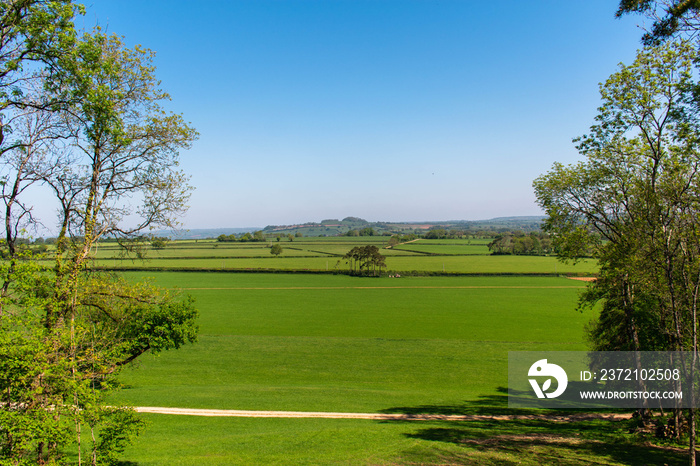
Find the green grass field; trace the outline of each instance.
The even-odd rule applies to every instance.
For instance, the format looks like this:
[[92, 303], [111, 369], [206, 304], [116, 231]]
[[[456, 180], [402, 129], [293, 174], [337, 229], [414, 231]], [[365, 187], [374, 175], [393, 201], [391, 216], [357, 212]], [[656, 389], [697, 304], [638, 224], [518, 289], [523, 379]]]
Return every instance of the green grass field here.
[[[269, 243], [220, 243], [215, 241], [175, 242], [162, 250], [148, 250], [146, 260], [121, 257], [118, 247], [112, 244], [100, 245], [97, 251], [95, 265], [115, 269], [177, 269], [200, 270], [269, 270], [333, 272], [347, 270], [347, 265], [340, 258], [356, 245], [373, 244], [381, 247], [387, 244], [387, 237], [299, 238], [293, 242], [283, 241], [279, 243], [285, 248], [278, 258], [270, 254]], [[466, 274], [566, 274], [589, 275], [596, 272], [596, 263], [591, 260], [583, 260], [576, 264], [563, 264], [554, 257], [536, 256], [490, 256], [484, 240], [422, 240], [380, 250], [386, 257], [388, 273], [404, 273], [420, 272]]]
[[[586, 283], [559, 277], [563, 274], [592, 275], [597, 271], [593, 260], [564, 265], [552, 257], [485, 255], [487, 240], [422, 240], [383, 251], [390, 271], [424, 271], [446, 275], [360, 278], [339, 274], [290, 274], [283, 271], [333, 271], [338, 259], [356, 244], [385, 245], [387, 237], [340, 238], [297, 238], [294, 242], [282, 241], [283, 256], [271, 257], [266, 243], [219, 243], [212, 241], [177, 241], [162, 250], [150, 250], [148, 262], [123, 260], [113, 245], [100, 245], [97, 264], [113, 268], [125, 267], [142, 271], [121, 272], [132, 280], [150, 277], [159, 285], [194, 295], [201, 314], [199, 343], [156, 356], [147, 355], [120, 375], [125, 388], [114, 395], [113, 401], [138, 406], [223, 409], [389, 413], [486, 414], [521, 413], [507, 408], [507, 352], [517, 350], [585, 350], [584, 327], [596, 311], [575, 312], [578, 295]], [[685, 464], [683, 453], [636, 443], [625, 423], [595, 420], [564, 423], [543, 419], [451, 421], [383, 421], [338, 419], [225, 418], [143, 414], [150, 426], [124, 454], [125, 464], [154, 465], [304, 464], [315, 465], [478, 464], [489, 465], [512, 464]], [[227, 273], [233, 270], [270, 270], [278, 273]], [[146, 268], [165, 268], [169, 271], [150, 271]]]
[[505, 388], [508, 350], [583, 350], [582, 324], [592, 317], [572, 311], [582, 283], [564, 279], [512, 278], [442, 278], [365, 279], [342, 276], [211, 274], [171, 274], [155, 275], [159, 284], [184, 288], [196, 297], [201, 311], [201, 343], [142, 362], [142, 367], [125, 373], [124, 382], [133, 387], [120, 393], [124, 400], [137, 405], [235, 409], [377, 412], [394, 407], [427, 404], [454, 404]]
[[[507, 414], [507, 352], [515, 350], [584, 350], [583, 325], [593, 317], [593, 311], [583, 314], [573, 311], [583, 283], [563, 278], [537, 277], [463, 277], [357, 278], [340, 275], [249, 274], [163, 272], [149, 274], [162, 286], [178, 288], [195, 296], [201, 313], [200, 342], [180, 350], [143, 358], [138, 366], [125, 371], [121, 377], [126, 386], [114, 399], [135, 405], [223, 409], [360, 412], [395, 412], [467, 414]], [[540, 464], [542, 457], [561, 464], [641, 464], [651, 458], [665, 458], [666, 464], [680, 464], [682, 455], [633, 444], [623, 435], [626, 425], [597, 421], [578, 422], [574, 427], [549, 421], [381, 421], [333, 419], [262, 419], [143, 415], [152, 425], [124, 457], [139, 464], [449, 464]], [[551, 443], [549, 437], [573, 436], [572, 442]], [[126, 275], [134, 279], [143, 275], [132, 271]]]

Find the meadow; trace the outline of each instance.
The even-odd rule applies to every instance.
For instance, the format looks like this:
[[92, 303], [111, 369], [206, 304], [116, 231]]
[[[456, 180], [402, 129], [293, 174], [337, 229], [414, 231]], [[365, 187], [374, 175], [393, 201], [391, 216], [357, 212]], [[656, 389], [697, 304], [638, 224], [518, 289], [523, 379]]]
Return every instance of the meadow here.
[[355, 245], [375, 244], [386, 257], [387, 271], [391, 273], [427, 273], [475, 274], [554, 275], [560, 274], [589, 275], [596, 273], [596, 263], [591, 260], [583, 260], [575, 264], [560, 263], [555, 256], [490, 256], [485, 239], [459, 240], [424, 240], [403, 244], [387, 249], [387, 237], [380, 237], [297, 238], [292, 242], [284, 240], [280, 242], [284, 251], [278, 256], [271, 256], [269, 246], [277, 241], [256, 243], [223, 243], [212, 240], [204, 241], [178, 241], [161, 250], [146, 249], [147, 260], [124, 257], [116, 244], [101, 244], [96, 253], [95, 266], [118, 270], [154, 270], [185, 269], [195, 271], [298, 271], [322, 272], [345, 271], [347, 267], [341, 257]]
[[[490, 256], [481, 254], [459, 256], [461, 270], [506, 270], [506, 276], [426, 276], [363, 278], [337, 274], [187, 272], [177, 267], [198, 259], [170, 259], [175, 265], [171, 271], [123, 271], [130, 280], [151, 277], [159, 285], [195, 296], [201, 314], [199, 343], [156, 356], [147, 356], [121, 374], [124, 387], [113, 400], [137, 406], [362, 413], [523, 414], [507, 408], [507, 352], [521, 350], [585, 350], [584, 327], [596, 311], [576, 312], [577, 296], [586, 283], [557, 276], [534, 276], [516, 271], [531, 270], [537, 257]], [[560, 463], [565, 464], [638, 464], [662, 458], [667, 465], [684, 463], [683, 454], [639, 444], [625, 435], [627, 424], [596, 420], [573, 420], [566, 424], [545, 419], [479, 419], [471, 421], [389, 421], [338, 419], [220, 418], [143, 414], [151, 426], [126, 453], [124, 459], [139, 464], [516, 464]], [[454, 249], [472, 246], [438, 241], [425, 244], [429, 249], [448, 248], [444, 256], [416, 252], [412, 262], [435, 271], [436, 261], [448, 260]], [[349, 242], [323, 239], [294, 242], [309, 249], [338, 246], [348, 250]], [[203, 251], [214, 247], [200, 242], [172, 249]], [[237, 253], [241, 247], [216, 247]]]

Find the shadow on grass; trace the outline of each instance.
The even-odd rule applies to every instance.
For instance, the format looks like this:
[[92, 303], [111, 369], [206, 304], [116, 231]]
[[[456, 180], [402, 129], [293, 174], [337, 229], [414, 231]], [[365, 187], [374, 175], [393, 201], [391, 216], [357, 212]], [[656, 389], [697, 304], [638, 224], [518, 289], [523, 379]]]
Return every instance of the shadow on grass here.
[[[592, 413], [579, 410], [564, 411], [508, 409], [507, 389], [499, 388], [497, 394], [451, 406], [429, 405], [410, 407], [396, 407], [385, 410], [386, 413], [427, 414], [478, 416], [474, 419], [425, 421], [393, 420], [380, 422], [406, 424], [405, 437], [428, 442], [402, 454], [401, 460], [402, 464], [477, 464], [481, 465], [512, 464], [547, 464], [574, 465], [604, 464], [641, 465], [684, 465], [688, 463], [687, 454], [682, 448], [661, 447], [643, 443], [641, 439], [630, 434], [630, 421], [606, 418], [606, 412], [599, 416], [584, 416]], [[493, 419], [488, 416], [504, 416]]]

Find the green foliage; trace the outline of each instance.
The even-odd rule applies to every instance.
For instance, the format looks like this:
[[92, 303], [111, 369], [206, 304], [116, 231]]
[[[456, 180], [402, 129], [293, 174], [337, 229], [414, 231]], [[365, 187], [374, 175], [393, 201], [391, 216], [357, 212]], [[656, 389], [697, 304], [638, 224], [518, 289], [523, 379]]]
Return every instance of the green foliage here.
[[[698, 61], [697, 51], [689, 42], [676, 42], [640, 50], [631, 66], [623, 66], [601, 86], [602, 105], [589, 133], [577, 139], [579, 152], [587, 159], [574, 166], [555, 165], [553, 171], [534, 181], [538, 201], [548, 214], [544, 229], [552, 234], [564, 257], [576, 258], [589, 248], [602, 266], [592, 290], [582, 296], [582, 306], [603, 302], [600, 318], [588, 330], [595, 350], [633, 350], [698, 351], [698, 301], [700, 297], [700, 166], [700, 116], [693, 70]], [[688, 410], [690, 464], [695, 465], [695, 407]], [[677, 19], [672, 11], [670, 19], [661, 20], [672, 29], [662, 33], [674, 34]], [[675, 438], [680, 438], [680, 408], [674, 412]], [[647, 8], [651, 2], [622, 2], [630, 8]], [[697, 2], [681, 2], [691, 9], [697, 11]]]
[[[551, 235], [563, 258], [578, 258], [590, 251], [601, 263], [600, 279], [593, 285], [597, 290], [586, 295], [585, 299], [605, 301], [600, 322], [619, 322], [614, 326], [598, 324], [591, 329], [596, 347], [610, 350], [621, 349], [620, 342], [627, 341], [625, 348], [648, 350], [657, 349], [660, 344], [667, 350], [689, 349], [697, 331], [693, 314], [698, 291], [695, 285], [700, 279], [700, 254], [698, 236], [698, 214], [700, 210], [700, 180], [695, 169], [700, 161], [697, 142], [700, 120], [688, 92], [693, 86], [693, 65], [697, 55], [688, 43], [672, 43], [640, 51], [633, 65], [623, 66], [601, 86], [602, 105], [590, 132], [577, 140], [579, 150], [586, 160], [568, 168], [557, 163], [551, 172], [534, 181], [538, 201], [548, 214], [544, 227]], [[618, 338], [610, 333], [614, 327], [623, 333]], [[647, 315], [653, 309], [657, 317]], [[614, 317], [622, 313], [624, 318]]]
[[[132, 284], [111, 275], [91, 272], [86, 268], [101, 236], [115, 238], [119, 245], [138, 255], [147, 238], [141, 232], [151, 227], [172, 225], [184, 210], [191, 189], [184, 174], [177, 170], [179, 149], [188, 147], [198, 134], [178, 116], [164, 111], [160, 104], [170, 98], [160, 88], [152, 62], [153, 53], [138, 46], [128, 49], [119, 37], [102, 33], [99, 29], [78, 39], [71, 18], [82, 9], [69, 1], [11, 0], [0, 3], [0, 122], [0, 155], [9, 188], [5, 197], [6, 217], [0, 278], [0, 462], [10, 464], [65, 464], [69, 460], [63, 456], [72, 443], [77, 444], [79, 465], [83, 463], [83, 429], [91, 431], [90, 464], [116, 464], [116, 456], [141, 428], [141, 423], [128, 408], [106, 407], [105, 394], [117, 387], [116, 377], [121, 368], [148, 350], [155, 353], [196, 341], [197, 313], [191, 298], [181, 299], [148, 283]], [[31, 246], [19, 237], [32, 209], [23, 194], [32, 183], [44, 183], [54, 195], [59, 208], [58, 236], [52, 249], [43, 244]], [[166, 246], [163, 237], [152, 240], [154, 249]], [[8, 111], [14, 107], [26, 110], [18, 115]], [[43, 259], [54, 261], [47, 268]]]
[[168, 244], [170, 240], [169, 238], [165, 237], [155, 237], [151, 239], [150, 243], [153, 248], [159, 250], [165, 249]]
[[278, 256], [282, 253], [283, 249], [281, 245], [277, 243], [275, 244], [273, 244], [270, 249], [270, 253], [273, 255]]
[[97, 465], [114, 466], [120, 464], [119, 460], [119, 456], [133, 441], [145, 427], [145, 421], [138, 417], [134, 410], [126, 408], [100, 407], [98, 414], [92, 421], [99, 420], [102, 425], [99, 435], [99, 440], [93, 445], [93, 454]]
[[696, 32], [699, 28], [698, 17], [700, 10], [700, 1], [696, 0], [620, 0], [619, 7], [616, 13], [617, 17], [631, 13], [645, 13], [654, 21], [651, 31], [646, 32], [643, 36], [643, 42], [648, 45], [657, 45], [661, 42], [681, 32], [690, 33]]
[[222, 234], [217, 237], [217, 241], [220, 242], [233, 242], [237, 241], [237, 238], [235, 234], [228, 235]]
[[536, 255], [550, 254], [554, 252], [549, 235], [542, 233], [533, 233], [526, 235], [523, 233], [511, 235], [512, 234], [499, 235], [491, 242], [488, 245], [489, 250], [494, 254]]
[[376, 245], [367, 245], [360, 247], [355, 247], [353, 248], [343, 256], [342, 260], [346, 260], [352, 273], [365, 274], [371, 274], [375, 276], [381, 273], [381, 269], [386, 267], [385, 257], [380, 252]]

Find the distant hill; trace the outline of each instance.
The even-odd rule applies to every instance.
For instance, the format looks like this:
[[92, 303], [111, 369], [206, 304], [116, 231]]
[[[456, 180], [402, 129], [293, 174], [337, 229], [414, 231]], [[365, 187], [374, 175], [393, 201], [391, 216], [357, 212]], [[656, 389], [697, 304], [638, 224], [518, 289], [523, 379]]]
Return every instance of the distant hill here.
[[194, 229], [172, 230], [164, 230], [156, 231], [152, 233], [155, 236], [161, 236], [168, 237], [172, 239], [198, 239], [215, 238], [222, 234], [228, 235], [235, 234], [236, 235], [263, 229], [259, 227], [251, 227], [249, 228], [227, 228], [205, 229]]
[[347, 217], [341, 220], [335, 219], [327, 219], [320, 222], [309, 222], [301, 224], [287, 225], [271, 225], [264, 227], [200, 229], [174, 230], [164, 230], [153, 232], [154, 236], [164, 236], [174, 239], [198, 239], [215, 238], [221, 235], [241, 234], [261, 230], [268, 236], [295, 234], [300, 233], [304, 236], [334, 236], [343, 235], [352, 230], [359, 231], [366, 228], [372, 228], [377, 235], [390, 234], [408, 234], [412, 233], [421, 234], [431, 229], [459, 230], [476, 232], [481, 231], [501, 232], [518, 230], [527, 232], [540, 230], [544, 216], [514, 216], [512, 217], [501, 217], [485, 220], [470, 221], [462, 220], [439, 221], [395, 222], [371, 222], [358, 217]]
[[413, 233], [420, 234], [432, 229], [440, 228], [448, 230], [483, 231], [491, 231], [495, 232], [519, 230], [528, 232], [540, 230], [544, 216], [518, 216], [514, 217], [503, 217], [486, 220], [471, 221], [457, 220], [450, 221], [388, 222], [369, 222], [359, 217], [347, 217], [342, 220], [330, 219], [319, 222], [312, 222], [290, 225], [270, 225], [262, 229], [266, 235], [272, 235], [279, 234], [283, 235], [300, 233], [306, 236], [336, 236], [345, 234], [349, 231], [370, 228], [378, 235], [399, 233], [404, 234]]

